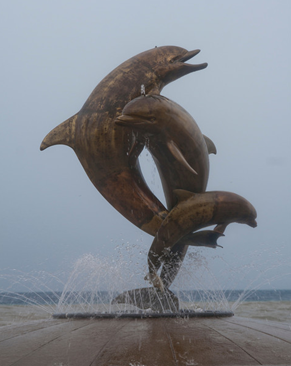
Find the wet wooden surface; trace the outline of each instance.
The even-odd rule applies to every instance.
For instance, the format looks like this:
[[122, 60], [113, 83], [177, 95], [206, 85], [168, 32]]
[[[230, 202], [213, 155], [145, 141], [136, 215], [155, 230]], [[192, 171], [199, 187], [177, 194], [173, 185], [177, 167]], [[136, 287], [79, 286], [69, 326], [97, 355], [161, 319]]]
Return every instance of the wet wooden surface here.
[[117, 319], [55, 320], [37, 321], [28, 324], [0, 327], [0, 366], [119, 366], [130, 366], [231, 365], [291, 365], [291, 325], [283, 323], [267, 322], [250, 319], [231, 317], [233, 318], [151, 319]]

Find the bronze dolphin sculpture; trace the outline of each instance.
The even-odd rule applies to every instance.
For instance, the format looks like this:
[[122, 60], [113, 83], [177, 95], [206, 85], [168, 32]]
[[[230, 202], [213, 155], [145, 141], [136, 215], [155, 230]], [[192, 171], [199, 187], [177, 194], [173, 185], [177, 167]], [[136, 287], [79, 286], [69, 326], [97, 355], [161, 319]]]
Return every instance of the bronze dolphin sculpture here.
[[190, 65], [185, 62], [199, 53], [199, 50], [189, 51], [179, 47], [165, 46], [152, 49], [139, 54], [124, 62], [105, 77], [93, 91], [79, 112], [52, 130], [43, 140], [40, 149], [43, 150], [52, 145], [61, 144], [67, 145], [74, 150], [90, 180], [108, 202], [124, 216], [135, 225], [151, 235], [155, 235], [167, 213], [165, 208], [149, 189], [144, 179], [137, 158], [129, 159], [128, 154], [133, 142], [131, 130], [116, 125], [114, 121], [120, 115], [122, 110], [127, 103], [141, 94], [141, 85], [144, 85], [146, 94], [159, 94], [165, 85], [189, 73], [206, 68], [208, 64]]
[[186, 110], [176, 103], [163, 96], [149, 95], [145, 95], [137, 98], [128, 103], [124, 108], [121, 115], [116, 119], [116, 124], [123, 126], [130, 127], [135, 133], [135, 141], [133, 146], [129, 153], [129, 157], [136, 156], [145, 145], [152, 155], [158, 169], [160, 175], [167, 204], [168, 211], [173, 208], [175, 199], [173, 192], [176, 189], [182, 189], [197, 193], [204, 192], [206, 189], [209, 173], [209, 153], [216, 153], [216, 148], [213, 142], [202, 134], [197, 124], [193, 118]]
[[[157, 278], [157, 271], [172, 248], [187, 234], [201, 229], [208, 226], [216, 225], [215, 231], [219, 234], [223, 233], [227, 225], [234, 222], [247, 224], [252, 227], [257, 227], [256, 219], [257, 215], [255, 208], [244, 198], [236, 194], [229, 192], [217, 191], [201, 193], [194, 193], [183, 190], [174, 190], [177, 197], [177, 204], [166, 217], [156, 235], [149, 252], [148, 261], [150, 274], [150, 278]], [[160, 286], [157, 280], [153, 285]]]
[[[203, 135], [195, 121], [187, 111], [176, 103], [160, 95], [145, 95], [137, 98], [128, 103], [124, 108], [121, 115], [116, 119], [116, 124], [131, 128], [134, 133], [135, 141], [129, 153], [129, 158], [136, 157], [146, 144], [157, 166], [161, 179], [167, 204], [169, 211], [173, 208], [176, 199], [173, 192], [177, 189], [182, 189], [197, 193], [205, 193], [209, 172], [209, 153], [216, 153], [216, 147], [210, 139]], [[166, 288], [171, 284], [169, 280], [169, 270], [172, 283], [180, 267], [189, 245], [215, 247], [217, 246], [216, 240], [224, 234], [208, 230], [201, 232], [187, 235], [170, 251], [161, 273], [161, 279]], [[160, 288], [159, 278], [152, 277], [150, 281], [159, 283]], [[158, 253], [163, 249], [163, 243], [159, 242], [160, 246]], [[153, 248], [151, 255], [155, 255]]]

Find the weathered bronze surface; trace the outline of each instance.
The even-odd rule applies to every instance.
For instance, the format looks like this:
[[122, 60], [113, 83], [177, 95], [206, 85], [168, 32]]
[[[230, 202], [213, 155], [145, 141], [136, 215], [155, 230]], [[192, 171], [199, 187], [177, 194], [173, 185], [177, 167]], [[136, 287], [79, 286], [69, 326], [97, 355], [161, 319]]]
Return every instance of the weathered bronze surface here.
[[[217, 247], [216, 241], [223, 233], [226, 226], [231, 222], [240, 222], [249, 223], [253, 226], [256, 213], [252, 205], [240, 196], [229, 192], [212, 192], [204, 193], [207, 185], [209, 170], [208, 152], [216, 153], [215, 144], [208, 138], [203, 136], [194, 119], [178, 104], [164, 97], [150, 95], [137, 98], [128, 103], [123, 110], [122, 115], [117, 118], [116, 123], [123, 126], [131, 127], [135, 134], [135, 142], [128, 156], [137, 156], [142, 147], [146, 145], [154, 159], [159, 171], [168, 207], [170, 211], [157, 232], [149, 253], [148, 262], [150, 271], [148, 278], [156, 286], [161, 288], [170, 286], [179, 270], [189, 245]], [[216, 231], [204, 231], [190, 234], [200, 229], [212, 225], [219, 225]], [[161, 278], [156, 274], [162, 263], [165, 264], [161, 272]], [[178, 195], [181, 202], [174, 207]]]
[[142, 53], [126, 61], [115, 69], [100, 82], [89, 97], [80, 111], [75, 115], [54, 129], [46, 136], [41, 145], [41, 151], [52, 145], [61, 144], [68, 145], [74, 150], [91, 181], [103, 196], [124, 216], [135, 225], [151, 235], [155, 235], [167, 212], [163, 205], [149, 189], [143, 177], [137, 159], [128, 159], [128, 154], [133, 144], [132, 130], [115, 125], [115, 119], [120, 115], [122, 110], [127, 103], [141, 94], [141, 85], [144, 85], [146, 94], [159, 94], [163, 87], [169, 83], [189, 73], [206, 68], [207, 64], [191, 65], [184, 62], [199, 54], [199, 50], [189, 52], [183, 48], [170, 46], [164, 47], [158, 47]]
[[135, 142], [130, 152], [130, 156], [135, 155], [146, 145], [153, 157], [159, 171], [167, 204], [169, 211], [173, 208], [175, 199], [173, 191], [176, 189], [183, 189], [198, 193], [204, 192], [206, 188], [209, 172], [208, 145], [211, 152], [216, 152], [214, 144], [207, 137], [207, 144], [198, 126], [192, 117], [186, 110], [176, 103], [162, 96], [149, 95], [137, 98], [128, 103], [123, 110], [122, 115], [117, 118], [116, 124], [129, 127], [135, 132]]
[[[234, 222], [246, 224], [252, 227], [257, 227], [256, 219], [257, 215], [255, 208], [244, 198], [236, 194], [229, 192], [221, 192], [217, 191], [198, 194], [181, 190], [175, 190], [178, 202], [176, 206], [172, 209], [163, 222], [156, 235], [149, 252], [148, 262], [150, 273], [150, 278], [156, 279], [156, 273], [167, 254], [185, 235], [211, 225], [217, 225], [213, 233], [213, 238], [209, 237], [211, 232], [206, 231], [206, 235], [211, 245], [211, 240], [214, 240], [214, 246], [217, 238], [224, 232], [227, 225]], [[198, 232], [199, 241], [204, 232]], [[195, 246], [195, 238], [193, 238], [193, 243]]]
[[[52, 145], [61, 144], [68, 145], [74, 150], [91, 181], [104, 197], [125, 217], [135, 225], [155, 237], [148, 256], [149, 272], [148, 278], [154, 286], [164, 290], [170, 286], [179, 270], [189, 245], [217, 247], [217, 239], [222, 236], [228, 224], [234, 222], [244, 223], [256, 227], [256, 212], [253, 206], [245, 199], [233, 193], [227, 192], [206, 192], [209, 170], [209, 153], [216, 153], [216, 147], [210, 139], [202, 134], [194, 119], [181, 106], [160, 95], [162, 88], [169, 83], [193, 71], [204, 69], [208, 64], [190, 65], [184, 62], [198, 54], [200, 50], [190, 51], [177, 47], [167, 46], [153, 49], [142, 53], [121, 64], [99, 83], [78, 113], [54, 129], [46, 136], [41, 145], [41, 151]], [[145, 146], [149, 149], [156, 163], [161, 179], [167, 203], [167, 210], [148, 188], [140, 169], [138, 157]], [[196, 231], [211, 225], [217, 225], [214, 230]], [[162, 273], [159, 277], [157, 272], [163, 263]]]
[[[129, 158], [136, 160], [141, 150], [146, 145], [153, 157], [160, 175], [167, 204], [170, 211], [175, 204], [174, 189], [182, 189], [197, 193], [205, 192], [209, 174], [209, 153], [216, 153], [216, 147], [210, 139], [203, 135], [195, 121], [187, 111], [176, 103], [162, 96], [146, 95], [137, 98], [128, 103], [122, 111], [122, 115], [117, 118], [116, 124], [131, 128], [134, 133], [135, 140], [129, 154]], [[161, 280], [167, 287], [171, 284], [179, 270], [187, 251], [188, 245], [217, 246], [209, 242], [209, 234], [202, 245], [201, 234], [185, 236], [168, 255], [161, 273]], [[163, 251], [163, 243], [159, 241], [160, 251]], [[152, 256], [157, 255], [152, 247]], [[152, 282], [155, 282], [155, 278], [151, 277]], [[158, 278], [157, 286], [161, 285]]]

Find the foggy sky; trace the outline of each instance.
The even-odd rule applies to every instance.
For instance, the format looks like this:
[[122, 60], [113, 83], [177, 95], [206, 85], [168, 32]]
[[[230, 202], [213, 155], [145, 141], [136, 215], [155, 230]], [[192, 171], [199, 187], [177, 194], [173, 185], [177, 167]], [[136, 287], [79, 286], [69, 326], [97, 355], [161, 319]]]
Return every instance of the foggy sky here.
[[[87, 252], [97, 256], [114, 256], [114, 248], [122, 242], [139, 243], [145, 248], [150, 247], [153, 238], [135, 227], [110, 206], [90, 182], [73, 151], [65, 146], [54, 146], [40, 153], [39, 147], [42, 140], [49, 131], [72, 115], [78, 112], [93, 89], [111, 70], [132, 56], [155, 46], [174, 45], [190, 50], [199, 48], [202, 52], [189, 62], [194, 63], [208, 62], [209, 66], [205, 69], [186, 76], [164, 88], [162, 94], [183, 106], [194, 118], [204, 134], [213, 139], [218, 151], [216, 156], [210, 155], [210, 176], [207, 190], [221, 190], [234, 192], [247, 198], [258, 211], [258, 227], [253, 229], [245, 225], [233, 224], [228, 227], [225, 238], [218, 239], [223, 249], [200, 249], [214, 271], [218, 271], [217, 256], [228, 265], [240, 267], [253, 262], [253, 276], [265, 266], [275, 266], [278, 277], [271, 285], [277, 288], [290, 288], [290, 268], [291, 248], [289, 234], [291, 211], [290, 175], [291, 57], [290, 39], [291, 31], [291, 1], [171, 1], [74, 1], [63, 0], [44, 2], [28, 0], [4, 2], [0, 5], [1, 69], [1, 132], [0, 136], [1, 168], [0, 274], [11, 268], [26, 272], [43, 270], [52, 273], [69, 270], [75, 260]], [[150, 185], [157, 195], [161, 197], [161, 188], [149, 157], [143, 153], [143, 169]], [[237, 282], [238, 288], [248, 284]]]

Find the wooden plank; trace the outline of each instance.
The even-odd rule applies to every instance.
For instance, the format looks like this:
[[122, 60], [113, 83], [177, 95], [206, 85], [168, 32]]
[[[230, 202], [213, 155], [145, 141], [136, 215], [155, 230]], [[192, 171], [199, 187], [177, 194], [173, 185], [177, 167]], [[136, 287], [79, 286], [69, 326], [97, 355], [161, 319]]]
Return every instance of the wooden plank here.
[[[214, 365], [258, 365], [259, 363], [251, 356], [240, 347], [233, 343], [230, 339], [204, 325], [206, 319], [197, 319], [194, 321], [190, 320], [177, 320], [170, 323], [166, 323], [167, 332], [171, 338], [177, 361], [177, 365], [205, 365], [209, 366]], [[217, 319], [214, 318], [209, 322], [216, 323]]]
[[[0, 354], [1, 366], [8, 366], [14, 364], [18, 361], [22, 359], [32, 353], [39, 348], [44, 347], [49, 343], [58, 338], [65, 332], [70, 332], [74, 330], [82, 327], [86, 325], [89, 321], [66, 321], [64, 322], [60, 322], [57, 324], [36, 330], [33, 330], [27, 333], [5, 340], [0, 343]], [[37, 361], [36, 365], [39, 363]]]
[[[43, 347], [39, 347], [33, 352], [14, 363], [13, 366], [29, 366], [33, 365], [42, 366], [54, 365], [87, 366], [92, 365], [92, 363], [100, 351], [110, 342], [112, 337], [115, 337], [118, 332], [122, 328], [128, 323], [128, 319], [100, 319], [98, 320], [93, 320], [81, 321], [84, 326], [74, 329], [64, 329], [63, 334], [59, 337], [54, 339]], [[76, 322], [80, 322], [75, 320], [72, 323]]]
[[24, 323], [15, 325], [11, 325], [0, 327], [0, 342], [14, 337], [17, 336], [23, 335], [30, 332], [52, 326], [64, 322], [64, 321], [48, 319], [49, 320], [39, 320], [33, 321], [29, 323]]
[[268, 334], [252, 328], [244, 326], [242, 320], [241, 324], [234, 323], [220, 319], [215, 322], [211, 322], [208, 318], [205, 323], [210, 329], [215, 331], [231, 341], [238, 346], [261, 364], [272, 364], [276, 365], [281, 364], [291, 364], [291, 347], [290, 343], [282, 340], [271, 334], [272, 332], [272, 327], [270, 326], [264, 328], [265, 332], [267, 329]]
[[291, 329], [282, 329], [282, 327], [278, 327], [277, 323], [273, 324], [273, 322], [268, 322], [258, 321], [251, 319], [245, 318], [230, 318], [225, 320], [227, 321], [227, 322], [235, 324], [259, 331], [276, 337], [287, 342], [291, 343]]
[[250, 321], [253, 323], [255, 323], [267, 325], [271, 326], [272, 328], [275, 327], [280, 329], [284, 329], [290, 331], [291, 331], [291, 323], [285, 322], [281, 322], [269, 320], [265, 319], [265, 320], [253, 318], [250, 318], [235, 316], [227, 319], [225, 320], [229, 320], [233, 322], [241, 322]]
[[127, 325], [116, 333], [115, 337], [111, 339], [97, 356], [91, 366], [126, 366], [130, 365], [169, 366], [175, 366], [176, 364], [169, 340], [165, 332], [163, 325], [164, 319], [132, 319]]
[[[286, 332], [288, 330], [268, 324], [256, 323], [249, 319], [226, 318], [174, 319], [157, 318], [155, 319], [119, 319], [53, 320], [19, 326], [20, 335], [17, 335], [17, 327], [12, 327], [9, 339], [9, 329], [5, 329], [4, 338], [0, 344], [0, 366], [103, 366], [148, 366], [223, 365], [291, 364], [291, 344], [278, 338], [278, 332]], [[271, 334], [274, 330], [277, 335]]]

